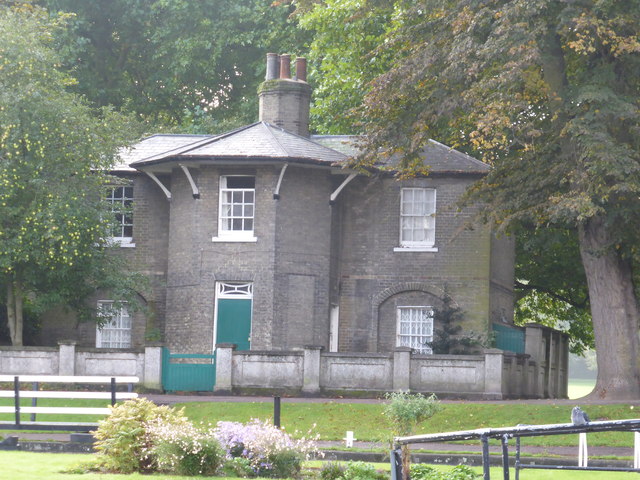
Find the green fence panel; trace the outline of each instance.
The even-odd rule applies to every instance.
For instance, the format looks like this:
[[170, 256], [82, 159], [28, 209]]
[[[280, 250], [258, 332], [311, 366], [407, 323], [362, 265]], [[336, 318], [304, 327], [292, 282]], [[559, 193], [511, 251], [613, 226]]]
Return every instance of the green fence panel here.
[[493, 323], [492, 327], [495, 334], [495, 346], [499, 349], [516, 353], [525, 353], [525, 333], [524, 329], [517, 327], [512, 327]]
[[[169, 350], [165, 348], [163, 349], [162, 382], [164, 391], [212, 391], [215, 384], [215, 354], [171, 354]], [[187, 361], [178, 363], [171, 361], [177, 359], [186, 359]], [[202, 363], [187, 362], [189, 360], [198, 360]]]

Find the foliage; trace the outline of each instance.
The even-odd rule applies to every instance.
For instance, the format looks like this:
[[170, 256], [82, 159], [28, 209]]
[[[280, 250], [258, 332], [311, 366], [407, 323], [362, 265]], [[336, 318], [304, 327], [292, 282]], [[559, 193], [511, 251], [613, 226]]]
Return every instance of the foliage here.
[[324, 463], [320, 472], [320, 476], [321, 480], [338, 480], [344, 477], [345, 467], [341, 464], [337, 462], [327, 462]]
[[358, 133], [357, 118], [349, 113], [360, 104], [371, 80], [388, 69], [392, 55], [386, 53], [378, 54], [374, 51], [392, 26], [394, 11], [393, 2], [382, 2], [370, 10], [361, 11], [362, 0], [327, 0], [299, 6], [297, 20], [302, 28], [313, 33], [309, 49], [310, 66], [309, 71], [309, 81], [314, 84], [313, 101], [311, 112], [311, 128], [321, 134], [343, 134]]
[[381, 472], [378, 472], [372, 464], [358, 461], [348, 461], [342, 478], [345, 480], [383, 480], [387, 478], [387, 475]]
[[[433, 393], [430, 397], [425, 397], [421, 394], [411, 394], [407, 392], [393, 392], [385, 394], [385, 397], [388, 401], [384, 408], [383, 413], [390, 425], [391, 429], [396, 436], [407, 436], [413, 434], [418, 425], [433, 416], [442, 408], [437, 398]], [[404, 480], [409, 480], [410, 453], [408, 445], [401, 446], [401, 455], [402, 459]]]
[[383, 480], [389, 476], [382, 472], [377, 471], [372, 464], [359, 461], [350, 461], [344, 464], [333, 462], [328, 462], [324, 464], [320, 473], [321, 480]]
[[465, 315], [459, 305], [455, 304], [449, 293], [445, 290], [442, 301], [442, 307], [434, 308], [434, 328], [433, 341], [427, 342], [427, 346], [431, 348], [434, 354], [467, 354], [474, 353], [480, 348], [486, 345], [486, 342], [481, 335], [470, 332], [461, 333], [463, 329], [462, 324]]
[[302, 461], [309, 458], [313, 454], [318, 453], [314, 440], [304, 437], [294, 440], [282, 430], [272, 425], [267, 421], [262, 422], [256, 418], [245, 424], [234, 422], [219, 422], [213, 433], [225, 450], [228, 458], [242, 457], [248, 460], [255, 475], [279, 478], [295, 476], [300, 472]]
[[11, 340], [16, 345], [22, 345], [23, 315], [26, 310], [35, 315], [53, 306], [62, 305], [78, 310], [81, 321], [95, 315], [95, 309], [89, 310], [84, 300], [100, 288], [113, 288], [115, 300], [130, 301], [132, 311], [136, 304], [135, 291], [141, 280], [137, 275], [124, 276], [121, 272], [121, 263], [113, 258], [105, 239], [111, 218], [102, 200], [104, 186], [111, 181], [106, 172], [112, 167], [119, 148], [126, 144], [136, 127], [129, 119], [106, 108], [96, 111], [91, 109], [82, 98], [66, 91], [76, 80], [59, 69], [60, 55], [51, 42], [55, 34], [64, 30], [68, 16], [48, 18], [43, 10], [33, 6], [2, 4], [0, 9], [0, 288], [4, 294]]
[[[640, 5], [596, 0], [575, 2], [535, 1], [429, 0], [398, 2], [397, 26], [388, 32], [376, 53], [393, 52], [392, 68], [375, 79], [359, 111], [367, 134], [355, 166], [366, 168], [385, 158], [399, 158], [399, 176], [424, 172], [422, 151], [432, 137], [484, 160], [494, 168], [470, 190], [466, 199], [483, 205], [481, 218], [502, 231], [524, 223], [542, 229], [551, 226], [576, 230], [580, 255], [587, 281], [596, 348], [605, 354], [598, 355], [599, 375], [596, 394], [604, 397], [637, 398], [640, 393], [640, 344], [637, 336], [640, 313], [632, 275], [637, 259], [640, 216], [640, 100]], [[366, 12], [376, 8], [363, 1], [360, 10]]]
[[434, 393], [427, 397], [419, 393], [413, 394], [406, 392], [392, 392], [384, 395], [388, 402], [384, 405], [383, 413], [395, 435], [400, 436], [405, 436], [413, 434], [418, 424], [430, 418], [443, 408]]
[[157, 418], [148, 423], [146, 427], [151, 446], [147, 452], [147, 456], [154, 459], [159, 470], [180, 475], [214, 475], [222, 465], [225, 454], [219, 443], [208, 431], [197, 428], [190, 423], [176, 424], [172, 422], [167, 423], [163, 418]]
[[464, 465], [458, 465], [448, 472], [442, 472], [429, 465], [421, 464], [411, 464], [410, 477], [415, 480], [472, 480], [481, 477], [479, 473], [474, 472], [471, 467]]
[[188, 130], [194, 133], [214, 133], [254, 121], [257, 110], [256, 88], [264, 71], [265, 53], [269, 51], [280, 53], [299, 48], [306, 36], [288, 20], [291, 8], [286, 2], [266, 2], [262, 0], [206, 0], [195, 2], [183, 0], [113, 0], [106, 2], [87, 2], [83, 0], [43, 0], [44, 5], [52, 12], [61, 11], [75, 13], [71, 29], [58, 38], [64, 58], [63, 66], [76, 74], [79, 81], [74, 89], [96, 105], [110, 105], [136, 113], [153, 125], [175, 126], [179, 130]]
[[[111, 408], [111, 414], [105, 419], [99, 422], [99, 428], [93, 433], [96, 439], [95, 448], [97, 452], [101, 454], [101, 460], [107, 470], [123, 473], [153, 471], [158, 467], [155, 459], [151, 454], [155, 446], [153, 442], [156, 437], [163, 442], [168, 439], [161, 434], [150, 435], [149, 425], [153, 424], [157, 428], [160, 423], [163, 429], [174, 429], [178, 432], [183, 432], [190, 429], [190, 422], [183, 414], [183, 410], [176, 410], [166, 406], [158, 406], [148, 400], [141, 398], [136, 398]], [[174, 451], [166, 446], [161, 448], [162, 452], [174, 455]], [[163, 461], [163, 467], [167, 463]]]
[[242, 457], [233, 457], [231, 458], [225, 458], [221, 471], [221, 475], [228, 477], [237, 477], [244, 478], [253, 477], [255, 474], [249, 459]]
[[520, 224], [515, 231], [516, 243], [516, 285], [517, 299], [515, 315], [515, 322], [520, 325], [533, 322], [562, 330], [569, 334], [571, 353], [581, 354], [586, 348], [593, 347], [593, 331], [589, 307], [588, 292], [584, 270], [581, 262], [576, 229], [553, 227], [537, 228], [532, 225]]

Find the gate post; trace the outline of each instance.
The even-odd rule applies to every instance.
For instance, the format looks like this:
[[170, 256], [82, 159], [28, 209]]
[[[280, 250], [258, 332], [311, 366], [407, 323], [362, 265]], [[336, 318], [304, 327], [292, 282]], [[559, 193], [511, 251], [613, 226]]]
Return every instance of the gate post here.
[[162, 360], [163, 354], [162, 356], [163, 349], [162, 344], [149, 344], [145, 346], [143, 377], [143, 385], [147, 388], [155, 390], [162, 390]]
[[236, 348], [236, 345], [231, 343], [221, 343], [216, 345], [216, 354], [215, 363], [216, 381], [214, 387], [214, 391], [218, 393], [231, 393], [233, 385], [233, 365], [232, 358], [233, 352]]
[[392, 387], [394, 391], [410, 391], [410, 381], [411, 359], [411, 348], [407, 347], [397, 347], [394, 349], [393, 360], [393, 372]]
[[75, 375], [76, 341], [72, 340], [59, 341], [59, 362], [58, 375], [66, 375], [71, 376]]
[[307, 345], [304, 346], [303, 367], [303, 380], [302, 393], [309, 395], [317, 394], [320, 390], [320, 381], [321, 355], [322, 346]]

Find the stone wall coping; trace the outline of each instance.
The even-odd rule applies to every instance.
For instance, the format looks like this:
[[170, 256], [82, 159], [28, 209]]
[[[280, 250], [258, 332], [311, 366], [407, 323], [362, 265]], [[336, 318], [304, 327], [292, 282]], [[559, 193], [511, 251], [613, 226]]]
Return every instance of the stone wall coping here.
[[255, 355], [276, 357], [287, 356], [304, 356], [304, 350], [283, 350], [279, 351], [273, 350], [247, 350], [237, 351], [232, 352], [234, 356], [240, 356], [238, 355], [247, 356]]
[[33, 351], [52, 352], [58, 352], [60, 347], [49, 347], [27, 346], [6, 346], [0, 346], [0, 352], [5, 351], [15, 352], [26, 351], [35, 352]]
[[91, 347], [77, 347], [76, 350], [77, 353], [90, 353], [107, 354], [111, 355], [116, 354], [134, 354], [138, 355], [140, 354], [144, 354], [144, 348], [132, 348], [126, 349], [122, 348], [114, 349], [101, 348]]
[[451, 354], [415, 354], [417, 355], [412, 355], [412, 359], [417, 360], [437, 360], [472, 361], [484, 361], [484, 355], [480, 354], [459, 355]]
[[338, 358], [342, 357], [347, 358], [383, 358], [388, 359], [393, 358], [393, 353], [362, 352], [325, 352], [321, 353], [321, 357], [326, 358]]

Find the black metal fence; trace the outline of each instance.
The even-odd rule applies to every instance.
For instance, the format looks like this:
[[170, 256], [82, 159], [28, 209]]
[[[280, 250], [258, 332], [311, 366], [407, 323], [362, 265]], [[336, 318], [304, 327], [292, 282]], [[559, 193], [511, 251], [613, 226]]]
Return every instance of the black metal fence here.
[[397, 437], [394, 441], [394, 449], [391, 453], [392, 480], [402, 480], [402, 463], [400, 459], [400, 446], [419, 443], [475, 440], [480, 440], [482, 445], [483, 475], [483, 480], [490, 480], [489, 447], [489, 439], [496, 439], [501, 442], [502, 452], [503, 478], [509, 480], [510, 469], [509, 464], [509, 439], [516, 439], [515, 465], [515, 478], [518, 480], [520, 470], [527, 468], [545, 469], [586, 470], [632, 472], [640, 472], [640, 466], [638, 462], [640, 446], [637, 441], [634, 448], [634, 468], [574, 466], [559, 465], [523, 464], [520, 460], [520, 438], [527, 437], [611, 431], [640, 431], [640, 419], [611, 421], [594, 421], [582, 425], [570, 424], [524, 425], [491, 429], [482, 429], [434, 434], [419, 435], [406, 437]]

